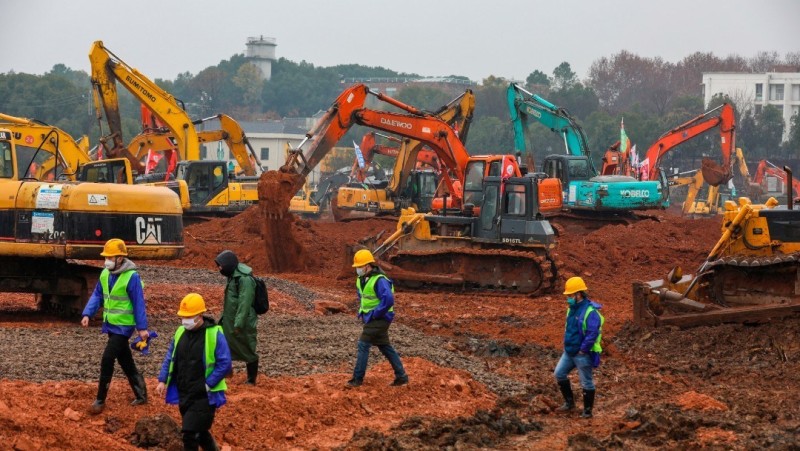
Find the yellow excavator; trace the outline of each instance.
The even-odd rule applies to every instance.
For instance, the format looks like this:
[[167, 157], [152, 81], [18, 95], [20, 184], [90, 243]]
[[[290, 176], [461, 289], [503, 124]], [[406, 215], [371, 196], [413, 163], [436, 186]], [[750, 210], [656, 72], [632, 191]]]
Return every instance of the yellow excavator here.
[[[701, 170], [695, 170], [693, 176], [688, 176], [676, 177], [669, 181], [669, 186], [688, 186], [687, 195], [682, 206], [682, 214], [689, 217], [703, 217], [712, 216], [723, 213], [724, 209], [720, 207], [729, 199], [726, 197], [735, 197], [735, 186], [730, 196], [720, 192], [720, 186], [707, 185], [706, 200], [697, 200], [697, 195], [705, 185], [705, 181]], [[745, 193], [750, 192], [753, 184], [745, 161], [743, 152], [741, 148], [736, 148], [734, 155], [734, 163], [738, 168], [741, 178], [740, 186]]]
[[[400, 215], [402, 209], [411, 207], [420, 212], [427, 212], [431, 210], [431, 205], [437, 191], [437, 173], [432, 170], [416, 170], [417, 158], [424, 146], [421, 141], [405, 137], [401, 142], [391, 179], [385, 188], [376, 188], [362, 183], [357, 186], [341, 186], [338, 190], [335, 203], [332, 207], [335, 219], [343, 219], [352, 211], [370, 212], [380, 215], [385, 214]], [[475, 97], [469, 89], [432, 114], [457, 130], [457, 135], [463, 144], [466, 139], [475, 106]]]
[[[84, 145], [79, 145], [66, 133], [42, 123], [4, 116], [0, 120], [0, 292], [36, 293], [40, 308], [50, 312], [71, 314], [79, 311], [93, 289], [99, 274], [99, 268], [78, 263], [72, 260], [99, 259], [104, 242], [113, 237], [126, 242], [131, 257], [138, 259], [175, 259], [180, 257], [184, 249], [182, 212], [178, 196], [168, 188], [125, 184], [78, 182], [78, 164], [89, 159]], [[126, 181], [130, 180], [130, 173], [121, 177]]]
[[[260, 171], [260, 164], [243, 131], [237, 122], [224, 114], [196, 121], [191, 119], [178, 100], [135, 69], [127, 64], [105, 47], [101, 41], [95, 41], [89, 55], [92, 71], [93, 96], [98, 116], [98, 121], [102, 121], [102, 109], [109, 127], [109, 134], [100, 138], [110, 157], [122, 156], [129, 160], [134, 170], [141, 174], [146, 172], [146, 164], [141, 161], [148, 153], [163, 152], [167, 162], [171, 160], [170, 153], [176, 152], [181, 161], [175, 165], [174, 181], [158, 182], [180, 193], [185, 214], [233, 214], [242, 211], [257, 201], [257, 176]], [[136, 98], [164, 125], [162, 129], [150, 130], [126, 145], [123, 140], [117, 88], [117, 81]], [[225, 161], [201, 160], [201, 143], [224, 139], [247, 177], [238, 178], [233, 174]], [[198, 131], [194, 126], [210, 119], [219, 119], [221, 130], [208, 132]]]
[[[633, 282], [634, 321], [640, 325], [655, 326], [667, 325], [688, 327], [729, 322], [752, 323], [771, 321], [800, 313], [800, 210], [794, 208], [792, 196], [788, 196], [788, 205], [781, 207], [775, 198], [771, 198], [764, 204], [753, 204], [748, 197], [726, 202], [720, 238], [694, 276], [684, 275], [680, 267], [674, 268], [664, 279], [647, 282]], [[784, 167], [790, 179], [792, 171]]]

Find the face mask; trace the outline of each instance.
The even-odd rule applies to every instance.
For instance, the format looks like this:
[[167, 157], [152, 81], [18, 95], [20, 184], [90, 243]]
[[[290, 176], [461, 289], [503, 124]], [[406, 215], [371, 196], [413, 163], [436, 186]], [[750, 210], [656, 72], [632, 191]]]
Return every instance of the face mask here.
[[357, 267], [356, 270], [358, 276], [361, 277], [365, 275], [367, 271], [367, 268], [365, 267]]
[[574, 306], [576, 303], [576, 298], [574, 297], [567, 297], [567, 299], [566, 300], [569, 306]]
[[192, 318], [183, 318], [182, 320], [182, 324], [186, 330], [191, 330], [195, 328], [197, 323], [196, 319], [198, 318], [194, 317]]
[[114, 269], [116, 265], [114, 259], [106, 259], [104, 262], [104, 267], [110, 271]]

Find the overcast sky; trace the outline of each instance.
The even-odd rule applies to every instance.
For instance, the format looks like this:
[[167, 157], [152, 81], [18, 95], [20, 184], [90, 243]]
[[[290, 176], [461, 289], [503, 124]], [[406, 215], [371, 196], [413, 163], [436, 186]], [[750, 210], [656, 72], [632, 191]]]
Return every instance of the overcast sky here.
[[3, 0], [4, 25], [0, 26], [0, 44], [4, 51], [0, 63], [0, 73], [15, 72], [43, 74], [59, 63], [89, 73], [88, 52], [93, 41], [103, 40], [107, 48], [150, 78], [174, 79], [181, 72], [196, 73], [244, 51], [247, 37], [260, 35], [277, 38], [277, 56], [298, 62], [304, 60], [318, 66], [353, 63], [430, 76], [465, 75], [477, 82], [490, 75], [522, 80], [536, 68], [548, 74], [564, 60], [584, 79], [593, 60], [625, 49], [643, 56], [659, 56], [673, 63], [696, 51], [711, 51], [721, 57], [735, 52], [748, 58], [761, 50], [778, 51], [782, 58], [787, 51], [800, 51], [800, 0], [525, 0], [228, 0], [142, 1], [108, 0]]

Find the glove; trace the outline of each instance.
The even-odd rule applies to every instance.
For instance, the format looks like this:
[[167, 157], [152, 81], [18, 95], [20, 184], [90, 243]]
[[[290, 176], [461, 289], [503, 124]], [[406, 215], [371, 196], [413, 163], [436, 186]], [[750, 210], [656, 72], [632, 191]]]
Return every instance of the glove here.
[[152, 340], [153, 339], [158, 337], [158, 334], [154, 331], [148, 331], [149, 335], [148, 339], [142, 339], [141, 336], [136, 336], [130, 345], [132, 350], [141, 352], [143, 356], [144, 355], [149, 355], [149, 347]]

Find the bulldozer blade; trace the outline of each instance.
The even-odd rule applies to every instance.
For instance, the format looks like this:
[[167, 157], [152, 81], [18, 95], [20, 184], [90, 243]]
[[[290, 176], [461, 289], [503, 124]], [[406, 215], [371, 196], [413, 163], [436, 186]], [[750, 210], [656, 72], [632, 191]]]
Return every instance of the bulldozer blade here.
[[703, 158], [701, 170], [704, 179], [710, 186], [718, 186], [727, 182], [731, 179], [732, 175], [729, 168], [724, 168], [709, 158]]

